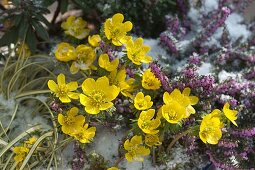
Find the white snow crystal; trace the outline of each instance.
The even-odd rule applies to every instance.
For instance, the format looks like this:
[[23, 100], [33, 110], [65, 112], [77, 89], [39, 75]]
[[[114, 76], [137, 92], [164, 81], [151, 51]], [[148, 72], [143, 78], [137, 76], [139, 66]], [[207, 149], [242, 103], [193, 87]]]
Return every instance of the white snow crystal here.
[[225, 23], [226, 23], [228, 29], [230, 34], [231, 40], [234, 41], [240, 37], [243, 36], [243, 40], [246, 40], [250, 35], [251, 34], [249, 30], [248, 32], [247, 26], [243, 24], [241, 24], [243, 21], [244, 20], [242, 16], [236, 13], [232, 13], [227, 19]]
[[209, 12], [214, 11], [212, 10], [217, 10], [218, 8], [218, 0], [204, 0], [203, 5], [204, 11], [208, 13]]

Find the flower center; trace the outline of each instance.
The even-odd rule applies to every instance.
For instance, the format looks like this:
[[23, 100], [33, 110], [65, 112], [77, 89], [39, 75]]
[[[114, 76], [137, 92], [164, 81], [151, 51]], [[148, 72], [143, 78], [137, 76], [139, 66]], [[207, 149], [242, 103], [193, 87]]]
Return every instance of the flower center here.
[[68, 87], [67, 89], [66, 85], [59, 85], [58, 89], [56, 93], [57, 98], [58, 97], [62, 97], [66, 95], [67, 95], [68, 91]]
[[64, 121], [65, 125], [73, 125], [75, 122], [73, 118], [74, 117], [70, 117], [66, 116]]

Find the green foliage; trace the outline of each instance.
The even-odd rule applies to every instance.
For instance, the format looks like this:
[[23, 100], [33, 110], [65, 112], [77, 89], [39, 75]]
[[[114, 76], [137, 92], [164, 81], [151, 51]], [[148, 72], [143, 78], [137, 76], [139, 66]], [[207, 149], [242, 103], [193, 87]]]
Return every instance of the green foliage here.
[[[157, 1], [153, 0], [128, 0], [130, 1], [124, 0], [100, 0], [96, 1], [90, 0], [85, 1], [83, 0], [72, 0], [79, 8], [83, 9], [84, 15], [89, 17], [86, 20], [93, 19], [90, 21], [95, 22], [96, 18], [93, 18], [92, 14], [97, 14], [98, 16], [102, 16], [102, 22], [107, 18], [111, 17], [114, 14], [119, 12], [125, 15], [125, 20], [130, 20], [133, 24], [135, 33], [147, 37], [157, 37], [163, 31], [165, 27], [164, 20], [164, 16], [172, 11], [176, 10], [176, 3], [172, 0], [161, 0]], [[100, 24], [100, 20], [99, 22], [98, 24]]]
[[12, 2], [14, 6], [14, 8], [12, 8], [5, 10], [1, 13], [1, 20], [3, 23], [8, 21], [9, 23], [10, 21], [10, 27], [8, 31], [4, 34], [0, 40], [0, 47], [3, 46], [8, 45], [11, 43], [17, 43], [18, 41], [25, 42], [29, 47], [32, 52], [35, 52], [38, 39], [42, 39], [47, 41], [50, 38], [46, 29], [43, 25], [49, 26], [50, 24], [47, 20], [43, 15], [49, 13], [48, 9], [41, 6], [41, 4], [35, 1], [26, 0], [22, 1], [14, 0]]

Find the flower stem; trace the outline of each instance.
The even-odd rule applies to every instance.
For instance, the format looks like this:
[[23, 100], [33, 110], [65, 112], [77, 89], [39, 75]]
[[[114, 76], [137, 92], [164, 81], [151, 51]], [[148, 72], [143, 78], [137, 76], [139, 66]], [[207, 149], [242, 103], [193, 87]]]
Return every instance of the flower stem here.
[[123, 161], [125, 157], [123, 157], [125, 156], [121, 157], [114, 163], [114, 167], [118, 167], [118, 164], [122, 161]]
[[168, 146], [167, 149], [167, 153], [169, 153], [175, 143], [181, 138], [186, 135], [190, 132], [190, 129], [189, 129], [185, 131], [176, 136], [171, 142]]

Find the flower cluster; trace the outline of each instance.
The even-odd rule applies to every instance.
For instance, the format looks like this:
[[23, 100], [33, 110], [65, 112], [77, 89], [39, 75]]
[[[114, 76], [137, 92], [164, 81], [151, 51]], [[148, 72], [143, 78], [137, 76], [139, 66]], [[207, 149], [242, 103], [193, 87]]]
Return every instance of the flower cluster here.
[[15, 154], [14, 160], [18, 163], [18, 166], [21, 166], [22, 163], [25, 158], [29, 152], [29, 151], [33, 144], [37, 141], [37, 137], [34, 136], [25, 141], [24, 142], [22, 146], [15, 146], [13, 149], [13, 151]]
[[[90, 143], [96, 135], [96, 127], [98, 124], [111, 126], [111, 124], [122, 126], [119, 118], [122, 116], [124, 120], [133, 125], [132, 132], [128, 134], [124, 138], [123, 148], [125, 152], [123, 155], [127, 161], [143, 161], [145, 156], [149, 155], [153, 149], [170, 138], [165, 135], [170, 133], [173, 128], [179, 128], [183, 125], [186, 130], [183, 134], [188, 134], [192, 137], [199, 136], [204, 143], [217, 144], [222, 137], [222, 128], [230, 121], [237, 126], [237, 110], [230, 110], [230, 105], [227, 101], [222, 111], [216, 109], [202, 118], [200, 129], [194, 120], [200, 119], [196, 109], [199, 104], [199, 97], [192, 94], [202, 87], [204, 91], [200, 91], [199, 96], [204, 97], [203, 93], [209, 94], [215, 79], [209, 76], [198, 76], [196, 72], [201, 63], [200, 57], [195, 53], [189, 59], [189, 66], [182, 70], [183, 79], [192, 79], [191, 81], [183, 82], [173, 82], [168, 79], [167, 75], [161, 70], [160, 65], [155, 62], [152, 57], [147, 54], [150, 50], [150, 47], [144, 44], [143, 38], [140, 37], [135, 39], [127, 33], [132, 30], [133, 24], [129, 21], [124, 22], [124, 16], [119, 13], [106, 20], [100, 33], [95, 35], [89, 35], [87, 43], [80, 44], [76, 47], [67, 42], [62, 42], [57, 45], [55, 52], [56, 59], [68, 66], [71, 74], [75, 74], [76, 81], [66, 82], [67, 72], [65, 75], [61, 73], [57, 77], [57, 83], [52, 80], [48, 80], [48, 86], [54, 97], [54, 102], [60, 102], [66, 105], [59, 109], [53, 109], [57, 114], [57, 119], [62, 132], [81, 143]], [[85, 36], [84, 26], [86, 22], [80, 18], [76, 19], [70, 17], [62, 24], [62, 28], [66, 30], [66, 33], [80, 39]], [[170, 29], [177, 32], [178, 20], [174, 20], [175, 25]], [[174, 144], [170, 143], [167, 150], [168, 152]], [[107, 169], [118, 169], [115, 163], [114, 166]], [[207, 112], [209, 108], [204, 108], [203, 111]], [[149, 64], [149, 68], [143, 65]]]

